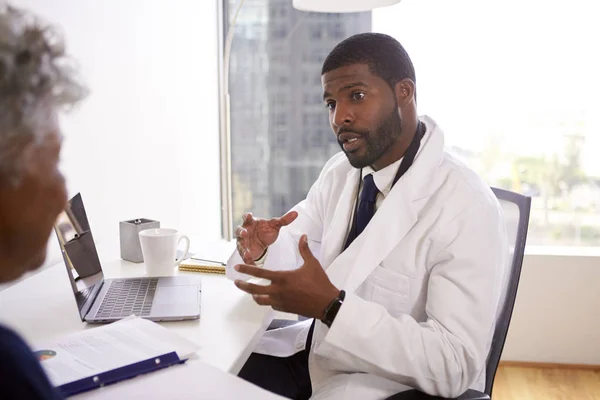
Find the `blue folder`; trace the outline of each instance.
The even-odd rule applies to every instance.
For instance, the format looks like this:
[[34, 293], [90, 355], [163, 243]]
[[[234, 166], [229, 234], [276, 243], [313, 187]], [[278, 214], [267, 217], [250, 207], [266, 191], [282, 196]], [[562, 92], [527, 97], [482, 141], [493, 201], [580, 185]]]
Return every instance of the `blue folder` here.
[[187, 359], [180, 360], [176, 352], [172, 352], [166, 354], [115, 369], [96, 375], [85, 378], [59, 386], [57, 389], [66, 397], [72, 396], [84, 392], [121, 381], [133, 378], [139, 375], [151, 372], [174, 365], [184, 363]]

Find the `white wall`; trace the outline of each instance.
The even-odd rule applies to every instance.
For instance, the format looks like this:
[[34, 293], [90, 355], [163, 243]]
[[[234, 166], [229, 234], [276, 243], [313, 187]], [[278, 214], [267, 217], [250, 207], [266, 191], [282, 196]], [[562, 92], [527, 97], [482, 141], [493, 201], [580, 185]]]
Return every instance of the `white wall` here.
[[[77, 111], [65, 117], [62, 124], [66, 140], [62, 154], [62, 168], [67, 178], [70, 195], [82, 193], [94, 235], [100, 246], [118, 250], [118, 221], [141, 217], [161, 220], [162, 227], [174, 227], [192, 236], [215, 240], [220, 236], [217, 31], [217, 1], [197, 0], [20, 0], [13, 3], [27, 8], [62, 28], [65, 34], [69, 53], [80, 63], [83, 76], [92, 93]], [[49, 263], [58, 259], [58, 248], [52, 236]]]
[[503, 360], [535, 362], [600, 365], [600, 257], [592, 255], [585, 256], [536, 255], [532, 254], [526, 256], [524, 263], [515, 307], [503, 356]]

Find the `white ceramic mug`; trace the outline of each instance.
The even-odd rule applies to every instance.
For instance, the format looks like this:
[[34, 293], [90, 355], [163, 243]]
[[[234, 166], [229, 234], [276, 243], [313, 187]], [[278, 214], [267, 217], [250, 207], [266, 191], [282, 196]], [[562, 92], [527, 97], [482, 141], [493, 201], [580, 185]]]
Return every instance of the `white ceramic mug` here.
[[[182, 260], [186, 258], [189, 251], [190, 241], [188, 237], [180, 234], [176, 229], [155, 228], [141, 231], [139, 235], [142, 253], [148, 276], [166, 276], [173, 275], [175, 267], [179, 265]], [[186, 242], [184, 255], [180, 258], [176, 260], [176, 254], [179, 243], [183, 240]]]

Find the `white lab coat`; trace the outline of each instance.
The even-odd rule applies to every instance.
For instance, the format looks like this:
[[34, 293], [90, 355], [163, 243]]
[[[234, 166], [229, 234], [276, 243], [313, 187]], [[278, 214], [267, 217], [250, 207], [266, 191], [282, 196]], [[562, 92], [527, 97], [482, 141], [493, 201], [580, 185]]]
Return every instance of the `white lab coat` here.
[[[342, 251], [353, 210], [360, 172], [351, 166], [342, 152], [328, 161], [306, 199], [293, 208], [300, 214], [293, 223], [281, 230], [278, 240], [270, 246], [264, 267], [270, 269], [293, 269], [303, 264], [297, 242], [303, 233], [308, 235], [309, 245], [335, 286], [346, 291], [346, 298], [331, 328], [317, 321], [308, 362], [314, 398], [357, 399], [381, 399], [400, 391], [416, 388], [429, 394], [450, 397], [458, 396], [469, 388], [483, 390], [485, 382], [485, 365], [508, 263], [508, 246], [501, 208], [490, 188], [473, 172], [445, 151], [443, 133], [430, 117], [421, 117], [427, 128], [418, 154], [412, 166], [391, 190], [364, 231], [346, 250]], [[304, 348], [311, 319], [290, 327], [266, 332], [255, 352], [280, 356], [290, 355]], [[230, 278], [248, 278], [233, 270], [234, 265], [243, 262], [235, 252], [228, 262], [227, 273]]]

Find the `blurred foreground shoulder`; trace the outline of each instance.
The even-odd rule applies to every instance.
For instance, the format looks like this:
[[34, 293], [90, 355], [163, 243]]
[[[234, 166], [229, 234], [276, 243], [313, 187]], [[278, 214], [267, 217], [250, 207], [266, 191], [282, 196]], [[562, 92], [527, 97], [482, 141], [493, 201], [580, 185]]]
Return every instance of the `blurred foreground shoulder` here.
[[0, 397], [8, 399], [27, 399], [35, 400], [39, 399], [50, 400], [59, 400], [63, 398], [51, 384], [39, 362], [34, 356], [31, 350], [25, 342], [14, 332], [0, 325]]

